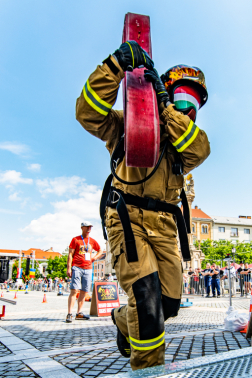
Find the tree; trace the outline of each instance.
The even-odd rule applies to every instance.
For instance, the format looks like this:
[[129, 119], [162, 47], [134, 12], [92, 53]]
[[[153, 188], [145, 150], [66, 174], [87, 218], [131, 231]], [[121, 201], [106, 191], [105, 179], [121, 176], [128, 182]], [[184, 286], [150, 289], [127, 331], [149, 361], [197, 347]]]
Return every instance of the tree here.
[[68, 256], [66, 255], [60, 257], [56, 256], [54, 259], [50, 258], [47, 260], [48, 264], [47, 269], [46, 269], [48, 273], [48, 277], [50, 277], [54, 279], [55, 277], [64, 278], [67, 276], [67, 262]]
[[[27, 260], [23, 258], [21, 262], [21, 268], [23, 269], [22, 274], [22, 279], [25, 281], [31, 277], [25, 275], [26, 266], [26, 262]], [[17, 273], [17, 269], [19, 265], [19, 260], [17, 260], [13, 263], [12, 278], [14, 280], [16, 280]], [[35, 272], [35, 279], [37, 279], [41, 277], [41, 274], [38, 268], [39, 266], [39, 262], [35, 260], [34, 264]], [[30, 263], [30, 267], [31, 269], [31, 265]]]
[[[208, 239], [203, 241], [195, 243], [196, 248], [200, 249], [204, 254], [206, 258], [202, 263], [202, 268], [205, 268], [207, 262], [211, 264], [214, 262], [218, 265], [225, 266], [226, 262], [222, 261], [229, 253], [232, 258], [234, 257], [235, 262], [239, 264], [243, 261], [245, 262], [252, 263], [252, 243], [241, 243], [237, 241], [235, 245], [230, 241], [224, 240], [216, 241], [212, 241]], [[232, 248], [236, 249], [235, 255], [232, 254]]]

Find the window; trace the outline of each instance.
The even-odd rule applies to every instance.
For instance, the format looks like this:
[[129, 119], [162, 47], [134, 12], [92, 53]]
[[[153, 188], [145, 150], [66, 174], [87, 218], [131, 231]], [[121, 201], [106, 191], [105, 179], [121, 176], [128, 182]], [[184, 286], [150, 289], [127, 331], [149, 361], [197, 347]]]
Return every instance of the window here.
[[196, 227], [195, 228], [195, 223], [192, 223], [192, 233], [195, 233]]
[[218, 227], [218, 231], [222, 233], [226, 232], [225, 231], [225, 227]]
[[250, 234], [250, 229], [244, 229], [244, 234]]
[[238, 228], [232, 228], [231, 226], [231, 236], [235, 237], [238, 236]]
[[208, 233], [208, 225], [202, 225], [201, 228], [201, 233], [206, 234]]

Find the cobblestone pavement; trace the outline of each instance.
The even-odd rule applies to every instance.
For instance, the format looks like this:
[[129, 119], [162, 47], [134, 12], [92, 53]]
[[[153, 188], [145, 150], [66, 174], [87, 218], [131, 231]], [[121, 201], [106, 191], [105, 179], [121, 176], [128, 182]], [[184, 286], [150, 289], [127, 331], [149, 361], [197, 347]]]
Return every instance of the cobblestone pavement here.
[[[65, 323], [67, 303], [67, 295], [58, 298], [55, 293], [47, 293], [47, 303], [42, 304], [42, 292], [32, 292], [29, 297], [18, 293], [17, 306], [8, 306], [6, 310], [6, 318], [0, 322], [0, 377], [26, 377], [26, 376], [47, 378], [56, 377], [66, 378], [75, 377], [101, 377], [131, 371], [129, 360], [121, 356], [115, 345], [116, 333], [116, 328], [109, 317], [105, 318], [91, 317], [91, 321], [74, 321], [70, 324]], [[189, 308], [181, 308], [178, 317], [169, 319], [165, 324], [166, 336], [166, 350], [165, 359], [166, 363], [170, 363], [248, 347], [251, 345], [240, 332], [231, 333], [223, 330], [224, 320], [229, 303], [228, 299], [207, 299], [195, 297], [192, 300], [194, 305]], [[249, 307], [249, 299], [235, 298], [232, 305], [241, 312], [246, 312]], [[85, 313], [89, 312], [90, 303], [85, 303]], [[49, 368], [50, 363], [55, 372], [53, 376]], [[6, 297], [12, 299], [8, 292]], [[125, 297], [120, 300], [125, 303]]]
[[0, 377], [3, 378], [14, 378], [33, 377], [39, 377], [39, 375], [38, 375], [23, 363], [19, 361], [17, 362], [0, 363]]
[[[166, 344], [165, 363], [175, 362], [189, 359], [228, 351], [243, 348], [249, 347], [250, 344], [240, 332], [231, 333], [229, 332], [216, 332], [213, 334], [200, 335], [170, 338]], [[114, 374], [131, 371], [129, 360], [121, 356], [116, 347], [97, 351], [93, 351], [82, 353], [72, 353], [54, 356], [54, 359], [73, 371], [77, 374], [83, 377], [103, 377], [109, 375], [113, 376]]]
[[12, 354], [12, 352], [1, 343], [0, 344], [0, 357], [2, 357]]
[[[40, 351], [47, 351], [55, 349], [75, 347], [107, 342], [115, 340], [116, 336], [116, 329], [110, 318], [93, 318], [89, 321], [75, 321], [71, 324], [65, 323], [65, 313], [53, 313], [49, 317], [36, 315], [27, 318], [23, 315], [16, 319], [15, 315], [9, 316], [7, 320], [3, 321], [1, 324], [3, 328], [23, 340], [29, 343]], [[177, 317], [169, 319], [165, 325], [166, 334], [173, 333], [178, 333], [184, 331], [192, 331], [205, 330], [218, 327], [223, 325], [225, 313], [202, 312], [199, 320], [199, 310], [182, 308]]]
[[[210, 298], [208, 301], [205, 301], [203, 297], [201, 302], [197, 299], [197, 303], [194, 305], [198, 307], [218, 308], [223, 308], [227, 309], [229, 306], [229, 298], [227, 301], [227, 297], [223, 297], [225, 298], [219, 298], [215, 300]], [[249, 302], [250, 304], [249, 297], [247, 298], [232, 298], [232, 306], [236, 309], [240, 309], [249, 310]]]

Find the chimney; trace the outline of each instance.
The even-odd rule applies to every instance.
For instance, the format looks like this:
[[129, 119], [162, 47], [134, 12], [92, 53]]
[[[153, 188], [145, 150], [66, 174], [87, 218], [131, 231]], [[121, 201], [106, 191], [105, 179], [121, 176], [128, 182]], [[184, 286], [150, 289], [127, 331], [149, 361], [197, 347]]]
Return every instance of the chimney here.
[[195, 205], [195, 209], [198, 209], [198, 206]]

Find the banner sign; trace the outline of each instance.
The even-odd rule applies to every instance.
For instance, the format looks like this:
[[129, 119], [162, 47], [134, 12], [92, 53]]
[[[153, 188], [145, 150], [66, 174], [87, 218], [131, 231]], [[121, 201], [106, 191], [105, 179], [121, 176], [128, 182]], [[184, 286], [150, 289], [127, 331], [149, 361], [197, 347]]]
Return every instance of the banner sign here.
[[30, 272], [29, 277], [31, 278], [35, 278], [35, 269], [30, 269]]
[[97, 280], [94, 284], [90, 310], [90, 315], [103, 316], [109, 316], [112, 309], [120, 307], [119, 296], [117, 282], [97, 282]]
[[18, 268], [17, 270], [17, 274], [16, 278], [18, 278], [18, 279], [22, 278], [22, 271], [23, 269], [22, 268]]

